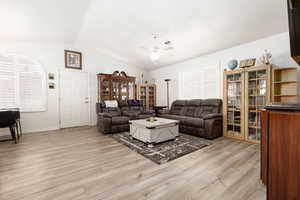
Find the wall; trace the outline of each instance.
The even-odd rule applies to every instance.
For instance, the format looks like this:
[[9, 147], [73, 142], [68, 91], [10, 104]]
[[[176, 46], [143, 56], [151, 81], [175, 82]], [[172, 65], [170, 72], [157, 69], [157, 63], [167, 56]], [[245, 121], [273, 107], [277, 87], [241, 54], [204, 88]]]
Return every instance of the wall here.
[[[219, 67], [222, 69], [226, 68], [228, 61], [232, 59], [236, 59], [240, 60], [250, 58], [257, 58], [257, 65], [260, 65], [259, 61], [259, 57], [261, 56], [265, 49], [269, 50], [273, 55], [273, 59], [272, 63], [282, 67], [289, 66], [297, 66], [290, 56], [289, 34], [287, 33], [288, 32], [276, 35], [266, 38], [249, 43], [245, 44], [221, 51], [211, 54], [202, 56], [182, 62], [151, 71], [149, 75], [151, 79], [155, 79], [158, 84], [158, 88], [166, 88], [165, 84], [162, 80], [166, 78], [172, 79], [170, 93], [170, 103], [176, 99], [180, 98], [179, 93], [180, 93], [179, 88], [186, 88], [178, 80], [179, 75], [183, 72], [198, 72], [201, 68], [211, 66], [215, 67]], [[158, 95], [158, 105], [166, 105], [166, 95], [162, 95]], [[203, 96], [198, 98], [211, 98], [208, 90]], [[219, 88], [220, 93], [219, 96], [222, 97], [222, 81], [220, 81]], [[222, 77], [222, 70], [220, 70], [220, 74], [215, 74], [216, 77]], [[161, 94], [165, 94], [165, 89], [161, 89]]]
[[[96, 74], [101, 72], [104, 73], [111, 73], [115, 70], [123, 70], [131, 76], [138, 76], [142, 73], [146, 73], [144, 71], [127, 65], [106, 56], [101, 55], [92, 49], [82, 48], [77, 45], [76, 49], [72, 43], [41, 42], [4, 41], [0, 41], [1, 44], [0, 49], [0, 53], [11, 53], [25, 56], [38, 61], [42, 64], [47, 72], [51, 72], [55, 74], [56, 89], [48, 89], [48, 108], [46, 112], [26, 113], [22, 113], [22, 126], [24, 132], [35, 132], [59, 129], [59, 94], [58, 79], [59, 71], [64, 69], [64, 51], [65, 49], [82, 51], [83, 55], [83, 71], [89, 72], [90, 76], [90, 80], [91, 108], [91, 125], [96, 124], [95, 105], [97, 97], [96, 93], [97, 91], [97, 83]], [[1, 132], [6, 132], [5, 130], [1, 130]]]

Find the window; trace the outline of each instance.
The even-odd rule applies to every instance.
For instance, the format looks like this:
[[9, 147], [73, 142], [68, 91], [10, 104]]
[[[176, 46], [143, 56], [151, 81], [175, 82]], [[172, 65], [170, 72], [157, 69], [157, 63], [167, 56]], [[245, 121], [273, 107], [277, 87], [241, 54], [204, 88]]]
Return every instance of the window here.
[[45, 111], [47, 106], [46, 97], [47, 92], [46, 87], [46, 74], [41, 65], [26, 58], [18, 56], [0, 56], [0, 109], [7, 108], [20, 108], [22, 112], [30, 112]]

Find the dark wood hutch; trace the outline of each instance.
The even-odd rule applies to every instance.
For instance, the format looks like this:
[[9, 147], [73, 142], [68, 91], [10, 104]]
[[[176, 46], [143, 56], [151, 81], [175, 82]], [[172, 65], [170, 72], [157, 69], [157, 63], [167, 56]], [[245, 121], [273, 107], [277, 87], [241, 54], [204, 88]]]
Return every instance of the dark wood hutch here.
[[[130, 84], [132, 84], [132, 88], [134, 89], [134, 86], [136, 78], [134, 77], [129, 76], [124, 72], [115, 71], [113, 74], [105, 74], [101, 73], [97, 75], [98, 79], [98, 103], [102, 100], [122, 100], [129, 99], [130, 91], [129, 93], [130, 88]], [[134, 92], [133, 90], [133, 94], [134, 96]]]

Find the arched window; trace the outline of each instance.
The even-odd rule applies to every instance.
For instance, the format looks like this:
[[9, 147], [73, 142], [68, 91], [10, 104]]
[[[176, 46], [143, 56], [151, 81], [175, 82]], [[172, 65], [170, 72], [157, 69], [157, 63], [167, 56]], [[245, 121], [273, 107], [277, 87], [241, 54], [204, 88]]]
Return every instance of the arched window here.
[[11, 108], [20, 108], [22, 112], [35, 112], [46, 111], [47, 107], [47, 99], [46, 74], [41, 64], [33, 61], [23, 56], [9, 55], [0, 55], [0, 109]]

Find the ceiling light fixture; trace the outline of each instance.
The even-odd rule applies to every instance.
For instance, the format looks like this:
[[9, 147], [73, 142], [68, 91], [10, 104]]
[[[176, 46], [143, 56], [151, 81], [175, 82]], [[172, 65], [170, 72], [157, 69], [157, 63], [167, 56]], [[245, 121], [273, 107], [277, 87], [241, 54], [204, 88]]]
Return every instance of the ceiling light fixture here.
[[150, 57], [151, 57], [152, 62], [153, 61], [155, 61], [159, 60], [160, 56], [161, 56], [159, 52], [153, 52]]
[[154, 41], [155, 45], [154, 47], [150, 49], [150, 59], [154, 62], [158, 60], [166, 51], [172, 50], [175, 48], [172, 46], [172, 42], [168, 40], [162, 43], [158, 41], [159, 39], [159, 34], [152, 34]]

